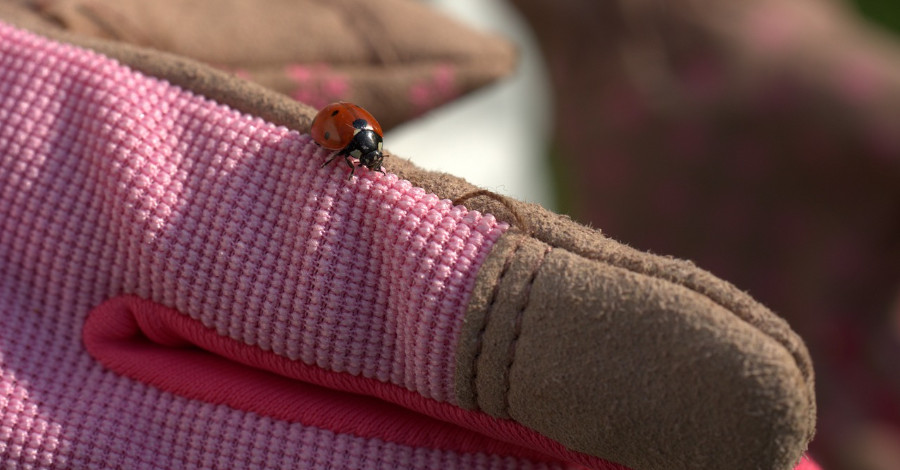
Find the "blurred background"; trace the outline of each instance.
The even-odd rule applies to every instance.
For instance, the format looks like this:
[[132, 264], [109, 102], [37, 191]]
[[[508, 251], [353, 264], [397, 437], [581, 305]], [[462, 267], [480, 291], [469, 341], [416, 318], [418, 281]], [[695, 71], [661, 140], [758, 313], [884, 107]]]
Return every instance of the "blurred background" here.
[[[424, 167], [453, 173], [497, 192], [544, 205], [602, 230], [606, 235], [637, 248], [688, 259], [745, 290], [784, 317], [804, 337], [815, 359], [820, 428], [810, 451], [827, 470], [900, 470], [900, 109], [900, 2], [875, 0], [839, 1], [826, 0], [776, 1], [536, 1], [433, 0], [429, 4], [477, 29], [496, 32], [516, 42], [520, 65], [513, 75], [437, 109], [390, 132], [388, 147]], [[435, 136], [456, 136], [454, 140], [433, 146]]]
[[[551, 140], [552, 111], [550, 102], [552, 91], [545, 63], [533, 32], [520, 13], [508, 2], [501, 0], [430, 0], [424, 2], [449, 16], [479, 30], [500, 35], [513, 41], [517, 55], [516, 71], [498, 82], [463, 96], [400, 126], [386, 135], [391, 151], [411, 159], [419, 166], [460, 176], [478, 186], [519, 199], [540, 204], [552, 210], [557, 208], [551, 163], [547, 158], [548, 144]], [[439, 145], [435, 145], [436, 136], [441, 136]]]

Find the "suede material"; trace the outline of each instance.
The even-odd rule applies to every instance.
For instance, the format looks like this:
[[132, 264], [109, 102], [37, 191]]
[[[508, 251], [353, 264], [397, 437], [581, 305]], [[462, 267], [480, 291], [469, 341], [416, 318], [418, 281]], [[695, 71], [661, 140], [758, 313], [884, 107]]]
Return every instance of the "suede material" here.
[[460, 405], [472, 409], [480, 409], [498, 417], [509, 418], [510, 371], [515, 358], [517, 341], [521, 333], [524, 309], [528, 306], [536, 272], [546, 256], [549, 247], [519, 235], [502, 237], [489, 259], [481, 268], [475, 290], [470, 301], [458, 350], [457, 373], [457, 397], [464, 400]]
[[[575, 449], [641, 469], [706, 468], [786, 469], [799, 460], [814, 432], [815, 406], [812, 365], [803, 342], [784, 321], [732, 285], [685, 261], [640, 252], [536, 205], [508, 200], [526, 226], [511, 230], [500, 239], [480, 269], [460, 338], [456, 375], [457, 399], [464, 407], [480, 409], [495, 416], [512, 418]], [[131, 66], [241, 110], [306, 133], [315, 110], [189, 60], [100, 40], [70, 38], [71, 42], [100, 51]], [[411, 162], [388, 153], [386, 169], [443, 198], [454, 199], [476, 189], [460, 178], [417, 168]], [[517, 218], [505, 204], [487, 196], [470, 199], [464, 204], [515, 225]], [[64, 41], [68, 37], [30, 22], [35, 31]], [[272, 108], [288, 113], [287, 119], [275, 120]], [[29, 27], [19, 14], [18, 23]]]
[[[507, 384], [476, 372], [497, 365], [481, 359], [503, 351], [477, 353], [477, 344], [502, 343], [503, 339], [481, 334], [479, 328], [489, 309], [502, 311], [525, 301], [501, 291], [492, 305], [483, 299], [498, 281], [504, 264], [534, 266], [536, 261], [506, 261], [506, 257], [541, 251], [516, 249], [514, 244], [501, 239], [483, 266], [469, 310], [458, 355], [457, 392], [459, 402], [499, 416], [509, 416], [577, 449], [639, 468], [736, 468], [788, 469], [795, 464], [815, 433], [816, 411], [813, 367], [804, 343], [781, 318], [732, 285], [686, 261], [641, 252], [533, 204], [508, 200], [533, 231], [532, 240], [554, 248], [549, 259], [556, 259], [558, 249], [566, 251], [569, 262], [552, 264], [563, 269], [535, 278], [530, 295], [535, 309], [545, 320], [533, 337], [521, 332], [516, 344], [508, 343], [506, 348], [515, 347], [516, 366]], [[390, 169], [428, 190], [452, 199], [475, 189], [462, 180], [450, 175], [426, 172], [398, 159]], [[501, 219], [515, 225], [515, 217], [503, 203], [483, 197], [467, 201], [465, 206], [497, 215]], [[604, 386], [612, 369], [632, 374], [630, 386]], [[512, 409], [497, 413], [497, 401], [485, 403], [483, 398], [505, 393]], [[565, 383], [555, 400], [548, 400], [547, 384]], [[571, 418], [609, 416], [609, 428], [599, 429], [602, 423]], [[609, 363], [602, 373], [584, 375], [585, 371], [597, 372], [595, 361], [601, 359]], [[643, 329], [677, 339], [662, 344]], [[600, 348], [601, 343], [618, 338], [619, 349]], [[614, 332], [602, 330], [611, 321], [619, 327]], [[524, 310], [522, 323], [526, 326], [531, 310]], [[619, 421], [632, 424], [630, 428], [612, 424]], [[551, 300], [540, 297], [548, 293], [557, 293]], [[599, 315], [606, 322], [595, 324]], [[657, 406], [648, 409], [647, 400]]]
[[642, 469], [791, 468], [805, 446], [809, 430], [809, 396], [806, 381], [787, 347], [703, 295], [672, 282], [589, 259], [522, 235], [509, 234], [497, 245], [479, 275], [478, 294], [473, 296], [458, 356], [457, 393], [474, 398], [462, 403], [499, 416], [506, 416], [543, 432], [573, 449]]
[[512, 73], [516, 60], [515, 50], [505, 38], [474, 30], [419, 2], [404, 0], [383, 0], [378, 2], [295, 0], [196, 0], [188, 2], [181, 0], [0, 0], [19, 4], [22, 9], [46, 23], [80, 36], [151, 48], [195, 60], [226, 70], [318, 108], [339, 100], [353, 101], [375, 113], [386, 130]]

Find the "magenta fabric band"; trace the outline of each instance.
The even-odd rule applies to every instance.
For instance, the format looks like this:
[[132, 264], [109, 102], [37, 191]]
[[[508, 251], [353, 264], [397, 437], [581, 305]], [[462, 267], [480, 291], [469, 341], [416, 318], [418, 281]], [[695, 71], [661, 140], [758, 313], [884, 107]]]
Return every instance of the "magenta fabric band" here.
[[521, 425], [425, 398], [415, 392], [382, 382], [329, 371], [285, 358], [219, 335], [186, 316], [158, 304], [132, 296], [123, 296], [106, 302], [92, 311], [85, 324], [84, 341], [89, 352], [112, 370], [179, 395], [346, 434], [377, 439], [413, 447], [435, 448], [461, 453], [483, 453], [527, 459], [535, 462], [560, 460], [579, 463], [593, 469], [626, 469], [590, 456], [573, 452]]

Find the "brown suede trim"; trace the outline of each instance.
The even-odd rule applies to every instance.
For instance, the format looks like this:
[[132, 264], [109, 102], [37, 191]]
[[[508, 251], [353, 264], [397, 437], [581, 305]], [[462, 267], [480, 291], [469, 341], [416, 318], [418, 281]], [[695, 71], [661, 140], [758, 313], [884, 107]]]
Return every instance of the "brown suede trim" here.
[[[686, 261], [642, 252], [602, 236], [599, 232], [532, 204], [507, 199], [528, 224], [533, 238], [574, 259], [566, 265], [574, 271], [552, 273], [554, 288], [541, 290], [540, 275], [530, 295], [535, 300], [545, 300], [538, 292], [577, 291], [576, 279], [585, 278], [580, 295], [556, 304], [544, 302], [545, 307], [556, 319], [556, 330], [548, 324], [541, 329], [542, 341], [520, 333], [516, 352], [519, 362], [533, 361], [531, 367], [511, 376], [509, 416], [575, 449], [640, 468], [664, 469], [729, 468], [791, 468], [815, 434], [816, 411], [813, 364], [803, 342], [784, 321], [739, 289]], [[599, 273], [614, 268], [622, 275], [617, 286], [604, 287], [607, 294], [618, 300], [618, 313], [638, 311], [647, 307], [632, 299], [651, 290], [658, 293], [653, 301], [666, 303], [671, 309], [655, 312], [657, 321], [635, 325], [626, 321], [619, 327], [647, 328], [660, 331], [720, 328], [720, 337], [702, 343], [707, 349], [659, 350], [660, 355], [642, 362], [626, 361], [622, 353], [596, 346], [609, 336], [598, 331], [580, 339], [558, 329], [572, 323], [589, 332], [590, 318], [604, 311], [586, 300], [596, 292]], [[467, 322], [463, 330], [457, 365], [457, 397], [461, 405], [478, 408], [501, 417], [495, 402], [485, 403], [482, 397], [499, 395], [508, 386], [498, 379], [491, 383], [481, 369], [494, 366], [475, 359], [470, 345], [504, 340], [483, 337]], [[629, 391], [644, 399], [663, 396], [666, 411], [629, 401], [632, 395], [614, 392], [627, 387], [603, 388], [604, 376], [577, 374], [595, 366], [587, 357], [572, 356], [578, 352], [592, 351], [596, 358], [608, 357], [621, 369], [644, 373], [634, 375], [633, 381], [644, 386]], [[475, 189], [455, 176], [427, 172], [396, 158], [389, 168], [415, 184], [451, 200]], [[628, 422], [644, 417], [631, 429], [616, 427], [604, 433], [592, 421], [553, 422], [557, 416], [603, 416]], [[478, 289], [499, 283], [494, 257], [515, 264], [498, 243], [479, 273]], [[516, 224], [507, 206], [487, 196], [466, 201], [466, 206]], [[578, 357], [584, 361], [566, 368], [564, 363], [533, 363], [543, 352], [567, 345], [578, 345], [554, 358]], [[565, 395], [554, 401], [545, 383], [562, 370], [567, 370]], [[697, 394], [694, 389], [701, 386], [733, 391], [736, 401]], [[723, 359], [705, 368], [685, 351], [706, 355], [730, 351]], [[475, 296], [466, 315], [476, 322], [491, 315]], [[679, 385], [683, 397], [674, 397], [654, 388], [662, 379]], [[613, 413], [619, 409], [658, 411], [654, 418], [641, 414]], [[651, 348], [654, 342], [632, 340], [631, 348]], [[710, 383], [710, 377], [700, 380], [703, 373], [720, 374], [724, 382]], [[759, 345], [769, 356], [755, 355], [749, 345]], [[678, 335], [687, 345], [697, 340], [689, 335]], [[691, 371], [695, 374], [664, 374], [669, 370]], [[740, 401], [748, 392], [758, 399]], [[509, 308], [496, 300], [492, 308]], [[509, 303], [521, 305], [522, 299], [509, 299]], [[528, 394], [517, 394], [517, 384]], [[611, 404], [604, 410], [599, 401]], [[689, 406], [688, 397], [698, 398]]]
[[[267, 2], [248, 0], [0, 0], [6, 11], [17, 5], [19, 20], [27, 19], [48, 29], [68, 32], [67, 41], [92, 48], [150, 74], [164, 76], [181, 86], [184, 78], [177, 70], [159, 69], [173, 65], [172, 57], [188, 59], [238, 73], [242, 78], [283, 94], [320, 105], [339, 99], [353, 101], [374, 113], [385, 131], [437, 107], [514, 72], [517, 51], [505, 38], [465, 26], [421, 1], [393, 0], [362, 2], [355, 0], [271, 0]], [[169, 53], [154, 60], [153, 56], [123, 57], [129, 53], [126, 44]], [[186, 87], [209, 94], [218, 92], [204, 83], [212, 77], [197, 68], [201, 80]], [[278, 100], [269, 100], [237, 109], [261, 117], [265, 106], [279, 105]], [[272, 122], [289, 125], [290, 112], [273, 115]]]
[[[481, 409], [495, 416], [509, 418], [510, 371], [517, 351], [516, 344], [520, 335], [524, 313], [538, 269], [551, 248], [522, 235], [509, 235], [501, 238], [493, 251], [505, 256], [489, 256], [488, 265], [482, 267], [470, 304], [458, 351], [457, 378], [465, 379], [457, 382], [457, 396], [466, 402], [459, 404], [463, 407]], [[486, 273], [498, 273], [488, 282]], [[481, 387], [481, 383], [498, 386]]]
[[[499, 416], [512, 418], [574, 449], [641, 468], [790, 468], [814, 434], [815, 406], [812, 364], [802, 340], [778, 317], [737, 288], [686, 261], [639, 252], [539, 206], [510, 200], [525, 222], [527, 235], [513, 229], [500, 239], [481, 268], [463, 328], [456, 375], [458, 403]], [[40, 34], [97, 50], [140, 70], [270, 121], [304, 132], [315, 110], [187, 59], [112, 43], [68, 37], [31, 20], [30, 26]], [[476, 189], [463, 180], [446, 174], [425, 171], [396, 156], [388, 156], [386, 169], [443, 198], [453, 199]], [[503, 204], [486, 196], [467, 201], [465, 205], [515, 224], [515, 218]], [[12, 21], [29, 28], [27, 18]], [[0, 18], [6, 16], [0, 3]]]
[[[642, 252], [605, 237], [597, 230], [576, 223], [564, 215], [555, 214], [535, 204], [510, 199], [505, 202], [514, 207], [530, 225], [526, 229], [532, 232], [534, 238], [552, 247], [562, 248], [574, 254], [649, 277], [659, 278], [675, 286], [680, 286], [708, 299], [732, 314], [735, 320], [745, 322], [776, 341], [789, 353], [793, 364], [802, 376], [807, 399], [806, 439], [811, 440], [814, 433], [815, 416], [814, 372], [809, 354], [801, 338], [794, 333], [785, 321], [732, 285], [697, 267], [691, 262]], [[450, 200], [477, 189], [462, 179], [451, 175], [423, 170], [402, 159], [391, 158], [390, 170], [431, 192]], [[504, 204], [486, 196], [469, 200], [464, 204], [469, 208], [492, 214], [509, 223], [515, 224], [515, 218]]]
[[806, 381], [783, 345], [702, 295], [671, 282], [589, 259], [512, 232], [501, 239], [480, 271], [458, 352], [457, 389], [462, 406], [472, 406], [496, 416], [508, 417], [550, 436], [572, 449], [642, 469], [791, 468], [807, 444], [809, 413]]

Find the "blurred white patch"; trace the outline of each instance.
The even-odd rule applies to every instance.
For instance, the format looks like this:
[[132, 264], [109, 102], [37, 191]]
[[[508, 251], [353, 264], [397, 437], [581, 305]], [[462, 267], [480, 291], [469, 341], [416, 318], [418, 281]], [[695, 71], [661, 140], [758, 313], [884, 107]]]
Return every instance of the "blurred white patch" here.
[[501, 0], [432, 0], [427, 3], [475, 29], [496, 32], [514, 42], [519, 50], [519, 66], [511, 77], [441, 107], [386, 134], [386, 147], [424, 168], [450, 173], [464, 178], [477, 186], [519, 199], [538, 203], [550, 209], [555, 209], [546, 157], [551, 107], [548, 81], [538, 47], [528, 26], [513, 7]]

